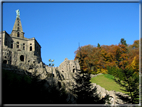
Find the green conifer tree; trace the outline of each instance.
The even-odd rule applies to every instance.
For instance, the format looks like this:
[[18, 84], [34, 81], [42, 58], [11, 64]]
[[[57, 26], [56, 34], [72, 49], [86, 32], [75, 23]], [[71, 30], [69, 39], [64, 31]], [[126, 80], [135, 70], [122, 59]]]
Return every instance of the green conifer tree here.
[[121, 38], [120, 44], [122, 44], [126, 46], [127, 46], [126, 40], [123, 38]]
[[97, 47], [101, 48], [99, 47], [101, 47], [99, 43], [98, 43]]

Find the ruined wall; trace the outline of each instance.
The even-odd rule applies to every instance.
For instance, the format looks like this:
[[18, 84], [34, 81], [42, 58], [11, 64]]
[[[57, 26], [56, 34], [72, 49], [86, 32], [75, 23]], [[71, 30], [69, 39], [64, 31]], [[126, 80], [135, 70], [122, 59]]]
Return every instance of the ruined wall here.
[[69, 72], [74, 73], [78, 71], [76, 70], [80, 70], [80, 67], [77, 59], [76, 61], [73, 60], [68, 60], [66, 57], [65, 60], [59, 65], [58, 70], [64, 72]]

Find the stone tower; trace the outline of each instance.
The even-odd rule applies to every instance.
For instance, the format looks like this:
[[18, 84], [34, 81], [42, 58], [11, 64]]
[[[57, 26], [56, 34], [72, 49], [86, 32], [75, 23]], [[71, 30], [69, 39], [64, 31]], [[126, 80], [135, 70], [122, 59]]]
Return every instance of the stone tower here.
[[29, 39], [24, 37], [24, 33], [23, 31], [21, 22], [20, 17], [20, 13], [19, 9], [17, 10], [16, 11], [17, 15], [16, 18], [11, 34], [9, 34], [5, 31], [2, 32], [3, 40], [2, 44], [3, 43], [2, 47], [3, 51], [2, 50], [3, 54], [2, 60], [4, 64], [17, 66], [21, 66], [23, 64], [35, 63], [39, 63], [42, 62], [41, 55], [41, 47], [40, 45], [35, 38], [31, 38]]

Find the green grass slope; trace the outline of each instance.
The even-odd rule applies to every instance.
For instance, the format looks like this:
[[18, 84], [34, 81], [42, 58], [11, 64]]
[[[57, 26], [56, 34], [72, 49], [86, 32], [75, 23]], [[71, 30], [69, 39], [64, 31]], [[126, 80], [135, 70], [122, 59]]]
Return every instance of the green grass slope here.
[[117, 92], [121, 92], [127, 94], [129, 94], [127, 92], [123, 91], [125, 89], [122, 87], [113, 80], [114, 77], [112, 75], [106, 74], [102, 74], [104, 75], [98, 75], [97, 77], [91, 78], [91, 82], [93, 83], [97, 83], [95, 84], [99, 85], [109, 91], [113, 90]]

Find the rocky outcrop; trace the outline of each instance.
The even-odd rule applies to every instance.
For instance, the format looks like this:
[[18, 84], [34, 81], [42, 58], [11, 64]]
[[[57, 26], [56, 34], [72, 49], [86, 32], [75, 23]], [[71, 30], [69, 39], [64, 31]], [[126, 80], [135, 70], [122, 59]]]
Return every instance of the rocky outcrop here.
[[[73, 85], [74, 84], [75, 84], [74, 78], [75, 76], [75, 72], [76, 74], [77, 70], [80, 70], [80, 67], [77, 59], [77, 61], [72, 60], [68, 60], [66, 57], [65, 60], [58, 66], [60, 67], [53, 67], [45, 66], [46, 72], [49, 72], [47, 73], [53, 74], [53, 78], [56, 80], [60, 81], [61, 82], [61, 86], [68, 87], [72, 87]], [[68, 88], [67, 89], [68, 91]]]
[[96, 91], [96, 92], [99, 96], [100, 99], [104, 98], [106, 95], [109, 95], [109, 99], [111, 104], [113, 105], [120, 104], [131, 104], [129, 103], [130, 99], [130, 96], [126, 94], [120, 92], [110, 91], [107, 90], [100, 86], [95, 83], [91, 83], [93, 87], [91, 88], [95, 88], [95, 86], [97, 90]]
[[[3, 67], [6, 69], [10, 69], [14, 71], [18, 70], [17, 71], [17, 73], [24, 73], [28, 72], [39, 77], [40, 80], [45, 80], [47, 81], [45, 85], [48, 88], [50, 84], [51, 85], [53, 84], [57, 86], [58, 90], [59, 89], [63, 87], [64, 87], [67, 92], [68, 90], [68, 99], [66, 100], [70, 100], [72, 103], [76, 103], [75, 98], [70, 92], [71, 88], [72, 90], [75, 84], [76, 86], [76, 83], [74, 79], [76, 76], [76, 72], [77, 74], [80, 70], [80, 67], [78, 61], [70, 60], [69, 60], [66, 58], [60, 65], [59, 67], [50, 67], [41, 62], [39, 64], [36, 60], [34, 63], [19, 63], [19, 66], [12, 67], [11, 65], [4, 65], [3, 63]], [[131, 98], [127, 95], [120, 92], [110, 91], [107, 90], [100, 86], [95, 83], [91, 83], [92, 85], [92, 89], [96, 88], [97, 90], [95, 94], [94, 92], [94, 96], [96, 93], [98, 94], [100, 99], [104, 98], [107, 95], [111, 96], [110, 97], [110, 103], [115, 105], [116, 104], [128, 104], [130, 99]], [[97, 75], [101, 75], [103, 74], [92, 75], [91, 73], [91, 77], [96, 77]], [[20, 68], [20, 72], [19, 70]], [[23, 71], [25, 72], [22, 72]]]
[[91, 78], [95, 77], [99, 75], [102, 75], [102, 73], [100, 73], [95, 75], [93, 74], [89, 75], [91, 76]]

